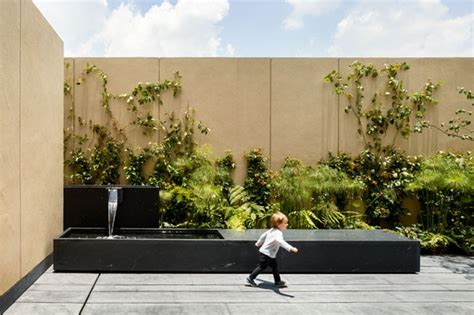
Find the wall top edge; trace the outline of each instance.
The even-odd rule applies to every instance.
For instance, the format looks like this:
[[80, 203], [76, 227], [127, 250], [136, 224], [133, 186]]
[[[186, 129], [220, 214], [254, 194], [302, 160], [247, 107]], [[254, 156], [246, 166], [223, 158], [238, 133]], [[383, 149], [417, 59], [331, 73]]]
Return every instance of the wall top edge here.
[[142, 57], [138, 56], [110, 57], [77, 57], [65, 56], [64, 59], [74, 60], [107, 59], [114, 59], [118, 60], [123, 59], [163, 59], [196, 60], [222, 60], [251, 59], [260, 59], [264, 60], [283, 59], [293, 60], [298, 59], [325, 60], [335, 60], [333, 59], [348, 60], [357, 59], [364, 60], [368, 59], [385, 60], [391, 59], [396, 60], [404, 59], [409, 60], [444, 60], [448, 59], [457, 60], [473, 60], [474, 62], [474, 57], [363, 57], [359, 56], [351, 57]]
[[33, 8], [31, 9], [35, 12], [32, 14], [36, 14], [42, 22], [49, 30], [49, 31], [53, 33], [61, 43], [63, 54], [64, 56], [64, 42], [62, 38], [49, 22], [43, 15], [39, 9], [37, 7], [31, 0], [27, 0], [27, 1], [22, 2], [21, 11], [22, 9], [22, 15], [24, 14], [25, 6], [25, 5], [29, 5]]

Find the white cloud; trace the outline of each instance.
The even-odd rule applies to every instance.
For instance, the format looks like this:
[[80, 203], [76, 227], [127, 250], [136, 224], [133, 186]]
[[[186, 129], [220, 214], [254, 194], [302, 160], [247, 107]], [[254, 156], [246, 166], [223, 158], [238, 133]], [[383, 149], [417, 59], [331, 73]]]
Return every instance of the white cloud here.
[[345, 18], [338, 23], [335, 36], [329, 50], [330, 55], [339, 56], [388, 56], [392, 57], [403, 56], [409, 57], [444, 56], [474, 56], [474, 39], [473, 35], [474, 15], [471, 11], [463, 16], [455, 17], [451, 16], [448, 8], [438, 0], [386, 1], [365, 0], [356, 5]]
[[66, 1], [54, 0], [32, 0], [44, 16], [63, 40], [65, 49], [65, 55], [68, 56], [76, 55], [82, 45], [87, 41], [99, 30], [104, 26], [108, 13], [107, 0], [70, 0]]
[[226, 49], [227, 55], [230, 56], [235, 56], [235, 49], [231, 44], [227, 44]]
[[[113, 10], [108, 7], [105, 0], [97, 1], [92, 0], [86, 1], [82, 0], [83, 7], [80, 11], [82, 17], [76, 19], [77, 26], [70, 21], [59, 24], [50, 21], [55, 29], [67, 29], [69, 38], [74, 38], [78, 41], [70, 45], [65, 40], [65, 45], [68, 49], [70, 54], [76, 56], [207, 56], [215, 56], [233, 53], [232, 46], [221, 44], [219, 23], [225, 18], [229, 10], [228, 0], [178, 0], [175, 5], [166, 0], [159, 4], [152, 5], [147, 12], [141, 12], [136, 5], [137, 1], [125, 1]], [[98, 2], [104, 5], [105, 10], [83, 14], [85, 6], [91, 6], [93, 2], [97, 9]], [[64, 12], [67, 5], [55, 3], [56, 10], [62, 9], [64, 14], [69, 17], [73, 17], [79, 12], [71, 11]], [[39, 7], [47, 4], [53, 7], [51, 0], [35, 0]], [[86, 26], [87, 30], [79, 30], [81, 26]], [[101, 13], [101, 18], [96, 17], [97, 13]], [[47, 16], [47, 12], [42, 12]], [[93, 31], [89, 31], [92, 27]]]
[[283, 21], [283, 25], [285, 29], [290, 30], [295, 30], [303, 28], [304, 24], [304, 18], [307, 16], [319, 16], [323, 14], [331, 11], [340, 6], [341, 0], [286, 0], [292, 7], [292, 11], [288, 17]]

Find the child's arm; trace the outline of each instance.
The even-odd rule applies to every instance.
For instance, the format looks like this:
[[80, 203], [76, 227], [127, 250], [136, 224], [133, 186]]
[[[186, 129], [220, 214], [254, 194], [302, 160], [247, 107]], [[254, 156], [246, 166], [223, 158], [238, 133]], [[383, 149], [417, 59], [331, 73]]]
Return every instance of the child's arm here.
[[280, 245], [282, 247], [289, 252], [297, 253], [298, 251], [299, 250], [295, 247], [291, 245], [284, 240], [282, 235], [279, 235], [276, 239]]
[[268, 233], [268, 231], [264, 233], [259, 237], [259, 238], [255, 244], [255, 246], [259, 247], [262, 246], [262, 245], [264, 242]]

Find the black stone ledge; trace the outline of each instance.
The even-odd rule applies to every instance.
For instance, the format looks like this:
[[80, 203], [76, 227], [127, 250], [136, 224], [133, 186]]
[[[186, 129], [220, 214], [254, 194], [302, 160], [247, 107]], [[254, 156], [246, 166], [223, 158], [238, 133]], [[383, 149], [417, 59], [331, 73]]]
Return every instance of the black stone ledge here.
[[26, 275], [22, 278], [6, 292], [0, 297], [0, 314], [2, 314], [23, 294], [43, 273], [52, 265], [53, 259], [52, 254], [50, 254], [37, 265]]
[[[91, 231], [95, 229], [74, 229], [66, 231], [54, 241], [54, 270], [60, 271], [115, 272], [140, 272], [245, 273], [250, 272], [257, 264], [258, 250], [255, 246], [255, 240], [266, 230], [247, 230], [242, 232], [218, 229], [223, 239], [100, 239], [64, 238], [69, 232]], [[299, 249], [299, 253], [293, 254], [281, 249], [277, 257], [280, 271], [287, 273], [414, 273], [420, 271], [420, 242], [380, 230], [286, 230], [284, 234], [286, 241]], [[145, 232], [161, 229], [136, 229]]]

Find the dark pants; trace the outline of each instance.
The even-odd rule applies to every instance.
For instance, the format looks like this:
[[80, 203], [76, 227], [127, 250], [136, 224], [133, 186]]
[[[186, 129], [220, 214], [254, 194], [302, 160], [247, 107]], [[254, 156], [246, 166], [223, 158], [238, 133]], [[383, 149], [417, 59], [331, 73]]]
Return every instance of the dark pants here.
[[281, 281], [280, 275], [279, 274], [278, 267], [276, 259], [260, 253], [259, 262], [258, 266], [256, 267], [250, 275], [250, 277], [252, 280], [256, 278], [261, 272], [269, 266], [272, 268], [272, 271], [275, 283], [277, 283]]

